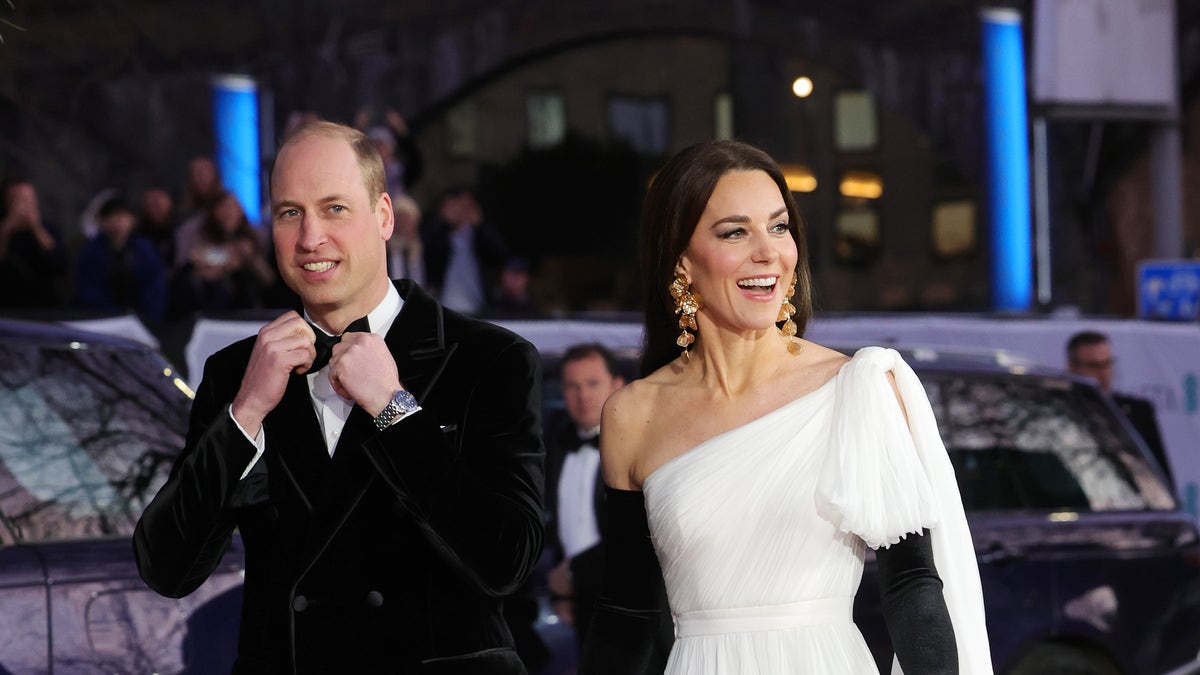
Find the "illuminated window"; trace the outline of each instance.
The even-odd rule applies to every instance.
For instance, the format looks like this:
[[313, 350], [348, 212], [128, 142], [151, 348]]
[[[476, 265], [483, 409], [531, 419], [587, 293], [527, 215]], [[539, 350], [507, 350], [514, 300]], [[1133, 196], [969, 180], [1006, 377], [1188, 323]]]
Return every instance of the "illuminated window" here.
[[446, 118], [447, 144], [449, 154], [456, 158], [469, 158], [476, 155], [478, 148], [478, 120], [477, 109], [473, 102], [464, 102], [448, 110]]
[[780, 167], [784, 175], [785, 180], [791, 192], [807, 193], [815, 191], [817, 187], [817, 180], [811, 169], [805, 165], [797, 163], [782, 163]]
[[950, 258], [972, 254], [975, 250], [977, 239], [977, 219], [975, 202], [968, 200], [941, 202], [934, 207], [932, 222], [932, 241], [934, 256], [941, 258]]
[[714, 138], [725, 140], [734, 138], [733, 102], [732, 95], [727, 92], [721, 92], [715, 97], [714, 106]]
[[526, 102], [528, 145], [533, 148], [543, 148], [557, 146], [566, 135], [566, 116], [564, 98], [560, 92], [538, 92], [527, 95]]
[[878, 142], [878, 133], [875, 103], [871, 94], [865, 91], [844, 91], [835, 94], [834, 101], [835, 149], [848, 152], [873, 150]]
[[881, 178], [877, 173], [868, 171], [845, 171], [842, 176], [839, 186], [839, 191], [841, 195], [848, 198], [863, 199], [879, 199], [883, 193], [883, 183]]

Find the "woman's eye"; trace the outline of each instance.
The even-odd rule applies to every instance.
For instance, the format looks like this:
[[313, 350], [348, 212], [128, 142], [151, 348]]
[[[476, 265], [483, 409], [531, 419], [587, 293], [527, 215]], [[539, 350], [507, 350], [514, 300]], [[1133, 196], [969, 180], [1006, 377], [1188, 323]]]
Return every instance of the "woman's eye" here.
[[788, 229], [788, 223], [777, 223], [772, 227], [772, 231], [777, 232], [786, 232]]
[[744, 228], [735, 228], [730, 230], [720, 233], [719, 237], [723, 239], [732, 239], [744, 234]]

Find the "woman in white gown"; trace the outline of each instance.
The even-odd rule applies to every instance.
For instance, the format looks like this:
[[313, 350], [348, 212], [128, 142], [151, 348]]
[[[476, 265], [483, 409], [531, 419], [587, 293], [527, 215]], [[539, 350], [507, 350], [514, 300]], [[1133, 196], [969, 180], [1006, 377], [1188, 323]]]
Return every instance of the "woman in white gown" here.
[[895, 351], [869, 347], [850, 357], [800, 338], [811, 310], [808, 264], [802, 221], [779, 168], [765, 153], [739, 142], [717, 141], [689, 147], [671, 159], [655, 178], [644, 207], [642, 245], [646, 294], [646, 341], [641, 378], [613, 395], [604, 407], [601, 448], [609, 511], [606, 575], [602, 603], [585, 647], [582, 672], [597, 675], [661, 672], [663, 655], [656, 650], [656, 589], [664, 580], [676, 637], [665, 666], [669, 675], [750, 675], [870, 673], [877, 667], [851, 615], [867, 546], [877, 549], [884, 614], [896, 653], [894, 673], [991, 673], [977, 564], [953, 473], [920, 382]]

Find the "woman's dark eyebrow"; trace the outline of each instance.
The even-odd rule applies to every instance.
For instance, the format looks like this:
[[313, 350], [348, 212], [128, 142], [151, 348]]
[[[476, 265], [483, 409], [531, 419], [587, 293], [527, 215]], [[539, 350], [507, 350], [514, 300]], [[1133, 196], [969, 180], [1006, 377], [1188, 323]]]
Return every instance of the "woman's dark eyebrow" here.
[[[750, 222], [750, 217], [743, 215], [732, 215], [720, 219], [714, 222], [710, 227], [710, 229], [723, 224], [732, 223], [740, 224]], [[774, 219], [787, 212], [786, 205], [770, 215], [768, 219]]]

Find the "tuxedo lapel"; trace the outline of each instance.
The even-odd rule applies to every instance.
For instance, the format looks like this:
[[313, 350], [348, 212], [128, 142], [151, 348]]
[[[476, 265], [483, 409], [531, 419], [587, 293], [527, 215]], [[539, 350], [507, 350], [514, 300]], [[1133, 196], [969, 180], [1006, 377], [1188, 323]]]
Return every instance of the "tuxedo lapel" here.
[[445, 338], [442, 307], [416, 284], [406, 279], [394, 282], [404, 302], [400, 313], [385, 340], [396, 361], [401, 383], [423, 404], [456, 348], [457, 343], [448, 343]]

